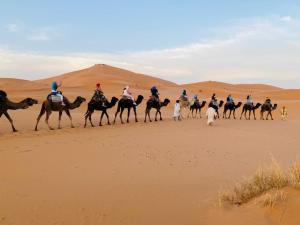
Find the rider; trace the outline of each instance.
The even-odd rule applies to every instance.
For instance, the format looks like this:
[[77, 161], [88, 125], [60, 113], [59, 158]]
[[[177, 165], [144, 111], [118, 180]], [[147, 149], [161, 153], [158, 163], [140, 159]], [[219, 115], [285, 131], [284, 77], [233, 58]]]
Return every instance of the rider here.
[[129, 89], [129, 88], [128, 84], [123, 90], [123, 92], [122, 96], [132, 100], [134, 105], [136, 105], [136, 103], [132, 94]]
[[194, 102], [194, 104], [199, 104], [200, 100], [198, 99], [198, 95], [196, 93], [193, 98]]
[[211, 103], [216, 106], [218, 106], [217, 97], [216, 99], [216, 95], [214, 92], [211, 99]]
[[188, 96], [186, 90], [183, 90], [183, 91], [180, 97], [181, 98], [184, 100], [187, 100], [188, 98]]
[[97, 83], [96, 86], [96, 90], [95, 88], [94, 94], [92, 98], [93, 100], [97, 102], [100, 101], [101, 101], [103, 106], [105, 106], [106, 98], [104, 95], [104, 91], [103, 93], [100, 83]]
[[248, 95], [246, 99], [246, 104], [249, 105], [253, 105], [253, 103], [252, 96], [250, 95]]
[[62, 86], [61, 85], [61, 82], [57, 83], [56, 81], [53, 81], [51, 85], [51, 92], [50, 96], [56, 96], [60, 97], [60, 100], [62, 101], [60, 101], [63, 106], [65, 105], [63, 101], [63, 96], [61, 92], [57, 91], [58, 87]]
[[151, 95], [152, 99], [153, 97], [158, 103], [159, 101], [159, 95], [158, 90], [156, 86], [153, 86], [150, 90], [151, 92], [152, 97]]
[[268, 97], [266, 97], [265, 104], [270, 104], [272, 107], [272, 102], [270, 98]]
[[230, 104], [234, 103], [234, 101], [230, 93], [227, 98], [227, 103]]

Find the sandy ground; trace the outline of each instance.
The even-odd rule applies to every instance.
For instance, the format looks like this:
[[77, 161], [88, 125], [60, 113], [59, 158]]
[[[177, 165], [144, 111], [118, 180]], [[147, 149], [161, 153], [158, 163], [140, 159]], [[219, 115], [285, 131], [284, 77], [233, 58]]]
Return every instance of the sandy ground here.
[[[211, 224], [221, 224], [216, 218], [226, 218], [229, 224], [248, 216], [249, 222], [242, 220], [244, 224], [251, 224], [255, 221], [264, 224], [275, 224], [261, 210], [253, 215], [232, 209], [225, 213], [216, 206], [218, 193], [221, 189], [232, 185], [243, 177], [252, 174], [260, 165], [268, 165], [274, 156], [282, 166], [287, 166], [300, 157], [298, 132], [300, 128], [300, 121], [294, 120], [285, 122], [278, 120], [272, 121], [218, 120], [214, 127], [207, 127], [204, 119], [191, 119], [179, 122], [175, 122], [170, 119], [160, 122], [143, 124], [143, 122], [82, 129], [82, 110], [73, 111], [76, 128], [68, 128], [69, 124], [67, 118], [64, 119], [64, 130], [48, 131], [43, 123], [39, 132], [32, 131], [34, 119], [31, 114], [38, 114], [39, 105], [28, 110], [14, 112], [16, 118], [22, 114], [22, 121], [15, 121], [21, 132], [17, 134], [11, 134], [6, 121], [1, 120], [1, 127], [6, 123], [6, 132], [1, 131], [0, 163], [1, 167], [0, 174], [1, 179], [0, 194], [0, 224], [26, 225], [71, 224], [162, 224], [166, 225]], [[56, 123], [57, 114], [51, 122]], [[164, 114], [171, 114], [170, 110]]]
[[[183, 88], [172, 83], [158, 80], [162, 98], [169, 97], [173, 102], [166, 108], [162, 109], [164, 120], [145, 124], [143, 118], [145, 102], [138, 109], [139, 123], [134, 123], [132, 117], [130, 124], [121, 125], [119, 121], [115, 125], [91, 128], [83, 128], [83, 115], [86, 109], [86, 103], [71, 112], [76, 128], [71, 129], [68, 119], [64, 114], [61, 130], [48, 131], [42, 118], [38, 132], [33, 131], [40, 104], [25, 110], [9, 111], [19, 132], [13, 134], [7, 120], [2, 117], [0, 123], [0, 225], [155, 225], [217, 225], [221, 224], [240, 225], [300, 225], [299, 204], [300, 192], [288, 189], [288, 199], [284, 204], [272, 209], [265, 209], [252, 203], [241, 207], [218, 207], [218, 193], [225, 188], [233, 186], [235, 182], [251, 175], [259, 166], [269, 166], [273, 157], [285, 168], [300, 160], [299, 141], [300, 118], [299, 120], [300, 106], [299, 90], [283, 90], [273, 87], [261, 85], [251, 86], [239, 85], [235, 86], [212, 82], [183, 86], [191, 92], [200, 89], [201, 98], [208, 99], [214, 91], [223, 98], [231, 91], [237, 99], [243, 100], [249, 88], [255, 90], [255, 101], [262, 101], [269, 94], [280, 107], [274, 113], [275, 121], [247, 120], [218, 120], [213, 127], [206, 126], [205, 118], [189, 119], [174, 123], [171, 118], [174, 101]], [[43, 83], [31, 83], [26, 81], [2, 80], [0, 89], [4, 86], [9, 89], [9, 98], [15, 101], [28, 96], [43, 100], [48, 92]], [[78, 87], [72, 73], [65, 76], [73, 86], [63, 88], [64, 92], [72, 101], [78, 94], [90, 99], [92, 87]], [[115, 96], [119, 97], [123, 83], [116, 86], [118, 76], [113, 84], [104, 86], [108, 98]], [[148, 84], [150, 78], [146, 77], [132, 89], [135, 94], [142, 94], [147, 98], [149, 91], [141, 86]], [[282, 105], [288, 106], [289, 116], [288, 121], [280, 121], [279, 109]], [[55, 127], [58, 119], [57, 113], [53, 113], [49, 122]], [[97, 79], [97, 71], [94, 67], [86, 71], [94, 73], [93, 79]], [[85, 70], [79, 72], [81, 82], [85, 82]], [[96, 125], [99, 120], [99, 111], [92, 117]], [[126, 80], [137, 76], [126, 72]], [[111, 121], [116, 107], [110, 110]], [[15, 90], [15, 84], [19, 84], [22, 89]], [[242, 110], [237, 109], [238, 118]], [[106, 66], [104, 72], [109, 73]]]

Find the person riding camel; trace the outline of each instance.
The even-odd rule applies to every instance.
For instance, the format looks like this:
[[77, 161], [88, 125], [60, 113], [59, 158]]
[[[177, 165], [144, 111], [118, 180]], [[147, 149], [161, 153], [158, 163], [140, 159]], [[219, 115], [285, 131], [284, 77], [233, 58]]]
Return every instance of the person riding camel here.
[[54, 100], [53, 96], [56, 97], [57, 97], [61, 100], [59, 101], [64, 107], [65, 105], [63, 101], [63, 96], [61, 92], [56, 90], [58, 89], [58, 86], [59, 88], [62, 84], [61, 82], [57, 83], [56, 81], [53, 81], [51, 85], [51, 92], [48, 96], [48, 99], [49, 97], [52, 101]]
[[156, 101], [159, 102], [159, 95], [158, 90], [156, 86], [154, 86], [150, 89], [151, 93], [151, 97]]
[[252, 96], [250, 95], [248, 95], [246, 99], [246, 104], [249, 105], [253, 105], [253, 103]]
[[227, 103], [230, 104], [234, 103], [234, 101], [230, 93], [227, 98]]
[[134, 105], [136, 105], [136, 103], [132, 94], [129, 89], [129, 88], [128, 84], [123, 90], [122, 98], [123, 97], [124, 97], [132, 100]]
[[193, 98], [194, 103], [195, 105], [199, 105], [200, 103], [200, 99], [199, 101], [198, 96], [196, 93]]
[[92, 98], [93, 101], [98, 102], [102, 102], [102, 104], [104, 107], [107, 100], [105, 96], [104, 97], [104, 92], [102, 90], [100, 83], [97, 83], [96, 86], [96, 90], [95, 88], [94, 94]]
[[272, 102], [270, 98], [268, 97], [266, 97], [265, 104], [270, 104], [268, 105], [272, 106]]
[[217, 97], [216, 99], [216, 94], [215, 93], [212, 95], [211, 102], [214, 106], [218, 106]]
[[185, 90], [183, 90], [182, 95], [181, 93], [180, 99], [184, 101], [187, 101], [188, 99], [187, 91]]

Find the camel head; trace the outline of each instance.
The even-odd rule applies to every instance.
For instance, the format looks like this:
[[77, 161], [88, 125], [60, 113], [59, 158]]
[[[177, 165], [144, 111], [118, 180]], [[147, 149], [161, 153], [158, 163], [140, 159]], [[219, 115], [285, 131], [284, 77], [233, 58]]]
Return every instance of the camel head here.
[[239, 108], [242, 104], [242, 102], [238, 102], [236, 106], [235, 107], [235, 108]]
[[166, 98], [165, 100], [164, 98], [164, 102], [163, 100], [162, 106], [167, 106], [170, 102], [170, 100]]
[[28, 106], [31, 106], [35, 104], [38, 104], [38, 101], [34, 99], [31, 98], [27, 98], [22, 101], [22, 102], [27, 104], [27, 105], [26, 109]]
[[206, 105], [206, 101], [202, 101], [201, 106], [200, 104], [200, 108], [202, 108]]
[[261, 105], [261, 103], [257, 103], [254, 108], [254, 109], [258, 109]]
[[80, 104], [86, 101], [86, 99], [80, 96], [78, 96], [75, 101], [76, 102], [80, 103]]
[[138, 105], [143, 101], [144, 97], [142, 95], [138, 95], [136, 102], [137, 106]]
[[111, 103], [116, 104], [117, 103], [119, 99], [115, 97], [112, 97], [111, 102]]
[[275, 103], [272, 108], [272, 110], [276, 110], [276, 109], [278, 105]]
[[222, 107], [224, 103], [224, 101], [222, 99], [219, 104], [219, 107]]

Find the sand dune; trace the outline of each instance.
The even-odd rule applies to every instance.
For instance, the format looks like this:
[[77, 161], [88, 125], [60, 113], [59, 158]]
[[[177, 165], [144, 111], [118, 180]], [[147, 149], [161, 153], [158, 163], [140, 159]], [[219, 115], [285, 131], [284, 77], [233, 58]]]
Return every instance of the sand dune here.
[[[63, 129], [50, 132], [42, 119], [37, 133], [33, 130], [41, 105], [39, 104], [25, 110], [10, 111], [19, 133], [13, 134], [7, 120], [2, 116], [0, 120], [0, 181], [0, 224], [25, 225], [64, 225], [94, 225], [98, 224], [147, 225], [161, 224], [168, 225], [185, 225], [189, 224], [214, 225], [224, 224], [245, 225], [261, 224], [266, 225], [299, 225], [299, 191], [287, 189], [289, 199], [272, 210], [267, 210], [251, 203], [241, 207], [218, 208], [218, 192], [225, 186], [231, 186], [237, 181], [253, 173], [259, 166], [268, 165], [273, 157], [285, 168], [300, 157], [298, 132], [300, 128], [300, 91], [283, 89], [266, 85], [235, 85], [218, 82], [204, 82], [182, 85], [104, 65], [96, 65], [89, 68], [50, 78], [36, 81], [31, 81], [0, 78], [0, 89], [8, 90], [9, 98], [16, 101], [28, 96], [43, 100], [48, 93], [52, 79], [63, 81], [62, 91], [72, 101], [78, 94], [89, 99], [93, 91], [95, 83], [101, 82], [108, 98], [115, 96], [119, 97], [123, 86], [129, 83], [135, 95], [142, 94], [147, 98], [150, 86], [154, 84], [160, 88], [161, 98], [167, 97], [172, 100], [171, 104], [162, 110], [164, 121], [153, 123], [134, 123], [132, 117], [129, 124], [121, 125], [119, 121], [115, 125], [83, 129], [83, 115], [86, 110], [86, 103], [71, 112], [76, 128], [71, 129], [68, 119], [64, 113], [62, 123]], [[289, 112], [289, 121], [280, 121], [279, 109], [274, 112], [275, 121], [218, 120], [214, 127], [207, 127], [203, 118], [185, 120], [181, 122], [173, 122], [171, 118], [174, 102], [185, 87], [190, 95], [198, 93], [201, 99], [209, 99], [213, 91], [223, 100], [230, 92], [237, 99], [244, 100], [246, 94], [251, 92], [256, 101], [263, 101], [267, 95], [280, 105], [287, 105]], [[145, 100], [138, 108], [138, 120], [143, 121], [145, 106]], [[58, 117], [57, 113], [52, 113], [50, 123], [56, 128]], [[93, 120], [96, 125], [99, 120], [99, 111], [93, 114]], [[116, 107], [109, 110], [110, 118], [113, 118]], [[239, 108], [236, 115], [240, 115]]]

